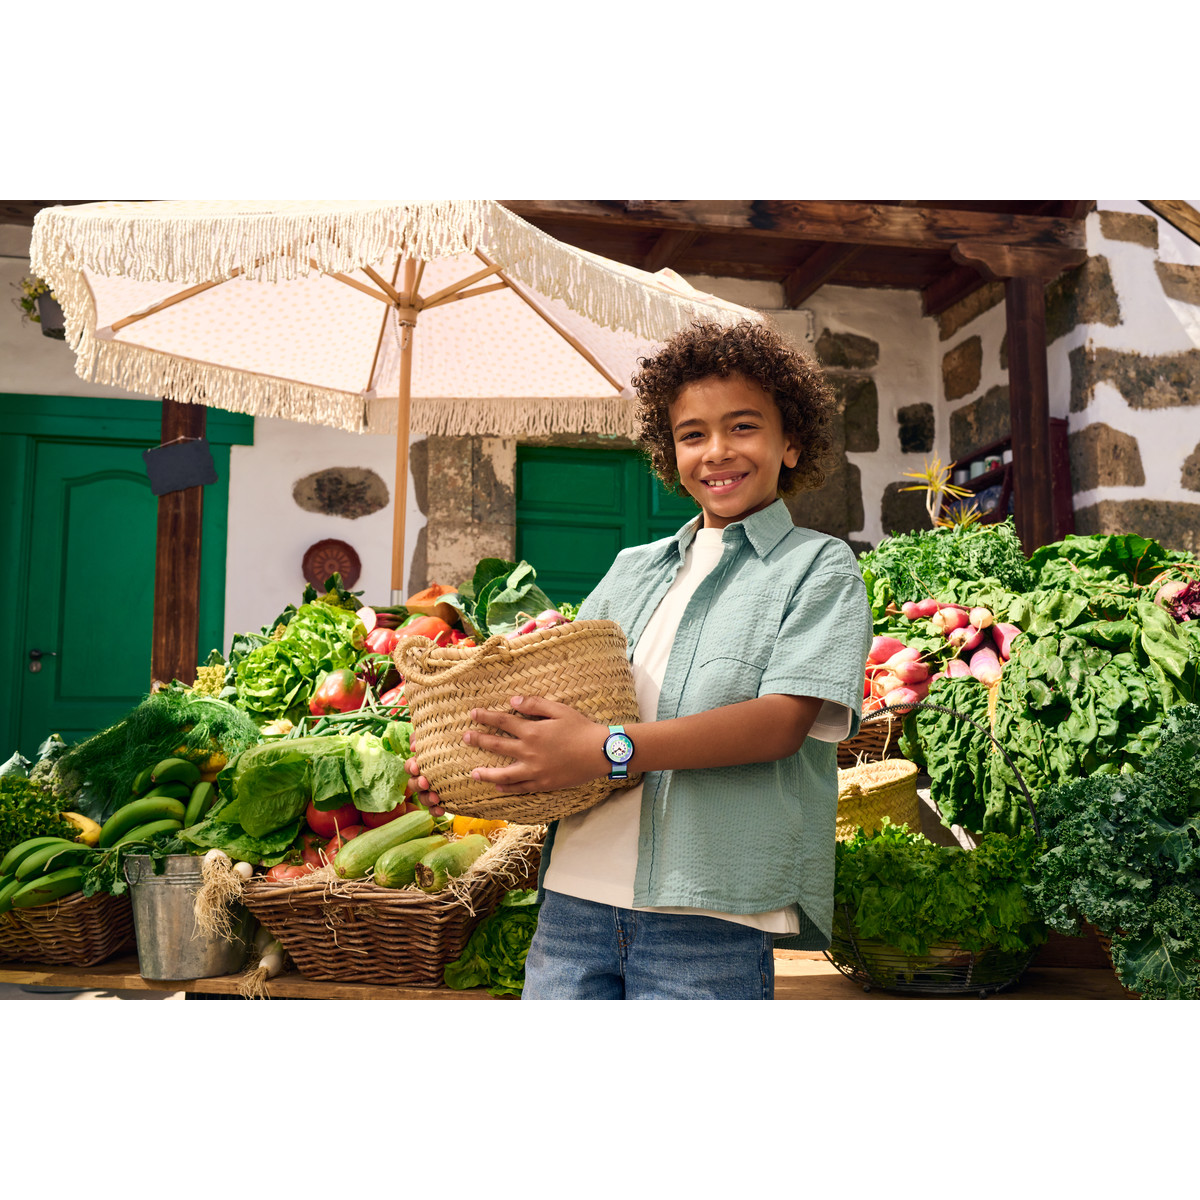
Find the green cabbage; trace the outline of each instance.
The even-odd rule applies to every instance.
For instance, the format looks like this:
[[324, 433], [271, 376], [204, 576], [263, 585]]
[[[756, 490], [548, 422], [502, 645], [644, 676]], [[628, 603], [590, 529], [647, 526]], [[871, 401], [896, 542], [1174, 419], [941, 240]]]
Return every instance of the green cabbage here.
[[513, 889], [503, 896], [496, 910], [479, 924], [472, 934], [460, 958], [444, 967], [445, 985], [455, 989], [487, 986], [490, 996], [520, 996], [523, 989], [525, 960], [536, 928], [538, 907], [536, 889]]

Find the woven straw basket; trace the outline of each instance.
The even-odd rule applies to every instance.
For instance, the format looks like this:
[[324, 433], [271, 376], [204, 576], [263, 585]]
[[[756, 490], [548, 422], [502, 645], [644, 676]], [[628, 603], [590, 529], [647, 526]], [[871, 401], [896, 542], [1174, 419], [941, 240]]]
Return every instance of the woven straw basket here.
[[880, 829], [883, 816], [887, 816], [896, 824], [907, 824], [911, 831], [920, 831], [920, 809], [916, 783], [918, 772], [916, 764], [903, 759], [884, 759], [838, 770], [839, 795], [836, 822], [836, 836], [839, 841], [850, 840], [861, 826], [869, 835]]
[[535, 883], [545, 827], [509, 827], [469, 872], [441, 893], [427, 894], [414, 887], [385, 889], [366, 878], [347, 881], [324, 878], [268, 882], [258, 875], [243, 888], [242, 903], [278, 939], [302, 976], [315, 981], [366, 983], [387, 986], [442, 987], [444, 966], [460, 957], [473, 930], [495, 909], [506, 890]]
[[18, 962], [29, 961], [36, 944], [31, 937], [27, 935], [11, 910], [0, 915], [0, 961], [11, 961]]
[[473, 768], [507, 766], [512, 760], [463, 744], [463, 733], [470, 728], [494, 734], [498, 731], [470, 722], [469, 711], [474, 708], [511, 712], [509, 701], [513, 695], [542, 697], [572, 706], [593, 720], [606, 724], [632, 724], [638, 721], [638, 707], [622, 629], [615, 622], [604, 620], [571, 622], [513, 638], [493, 636], [477, 647], [439, 647], [425, 637], [403, 638], [394, 648], [393, 659], [402, 676], [413, 728], [410, 748], [422, 771], [446, 808], [455, 814], [530, 824], [542, 824], [590, 808], [617, 789], [635, 785], [642, 777], [632, 773], [626, 781], [593, 780], [581, 786], [548, 793], [497, 795], [493, 784], [471, 779]]
[[[134, 946], [135, 938], [131, 902], [127, 895], [115, 897], [102, 892], [89, 897], [76, 893], [63, 899], [31, 908], [11, 910], [12, 926], [1, 937], [12, 936], [17, 943], [14, 947], [24, 962], [82, 967], [97, 965]], [[0, 941], [0, 949], [11, 943]]]
[[897, 746], [905, 713], [901, 712], [898, 716], [889, 716], [861, 725], [859, 733], [854, 737], [839, 743], [837, 747], [837, 762], [839, 768], [853, 767], [861, 762], [872, 762], [887, 758], [897, 758], [901, 756]]

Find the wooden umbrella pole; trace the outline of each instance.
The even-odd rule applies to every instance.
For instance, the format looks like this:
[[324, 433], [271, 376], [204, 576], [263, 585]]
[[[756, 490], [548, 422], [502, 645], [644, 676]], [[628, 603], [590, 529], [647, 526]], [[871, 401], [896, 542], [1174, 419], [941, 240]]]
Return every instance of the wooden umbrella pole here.
[[394, 510], [391, 585], [391, 605], [403, 604], [404, 554], [412, 362], [416, 315], [416, 309], [413, 305], [417, 263], [414, 259], [407, 259], [404, 270], [404, 286], [401, 298], [404, 307], [398, 310], [401, 333], [401, 349], [398, 387], [396, 465], [393, 504]]

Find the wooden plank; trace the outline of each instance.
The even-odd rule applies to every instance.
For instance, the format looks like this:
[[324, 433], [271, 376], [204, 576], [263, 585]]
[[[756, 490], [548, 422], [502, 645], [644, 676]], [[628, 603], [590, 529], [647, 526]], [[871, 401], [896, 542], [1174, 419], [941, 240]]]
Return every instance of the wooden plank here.
[[951, 247], [951, 256], [957, 262], [974, 268], [987, 279], [1006, 279], [1016, 277], [1036, 277], [1046, 281], [1086, 261], [1087, 255], [1086, 247], [1044, 246], [1017, 246], [977, 240], [963, 240]]
[[922, 249], [947, 249], [961, 241], [974, 241], [1012, 246], [1085, 250], [1084, 223], [1063, 218], [848, 202], [777, 200], [709, 201], [657, 201], [515, 200], [501, 203], [533, 224], [540, 218], [568, 218], [577, 222], [723, 233], [740, 232], [778, 238]]
[[[240, 974], [198, 980], [152, 981], [140, 977], [136, 955], [127, 955], [93, 967], [83, 968], [0, 962], [0, 983], [121, 992], [184, 992], [201, 995], [239, 995]], [[823, 955], [800, 952], [775, 951], [776, 1000], [977, 1000], [977, 993], [947, 996], [918, 996], [874, 990], [865, 993], [861, 985], [843, 976]], [[418, 987], [312, 981], [290, 968], [267, 984], [271, 999], [400, 1000], [493, 1000], [484, 988], [458, 990], [441, 987]], [[1025, 1000], [1134, 999], [1134, 995], [1123, 988], [1111, 968], [1043, 967], [1031, 967], [1015, 987], [989, 997], [996, 1000]]]
[[827, 243], [820, 246], [798, 267], [789, 273], [783, 282], [784, 302], [787, 308], [796, 308], [818, 290], [844, 265], [856, 257], [861, 251], [862, 247], [840, 243]]
[[[198, 651], [203, 501], [203, 485], [161, 495], [158, 502], [151, 668], [152, 681], [168, 683], [175, 678], [186, 684], [195, 683]], [[163, 444], [182, 438], [197, 438], [205, 435], [207, 409], [200, 403], [180, 403], [164, 398], [162, 405], [161, 440]]]
[[936, 316], [979, 289], [988, 281], [974, 267], [966, 265], [958, 265], [921, 290], [922, 302], [922, 312], [924, 316]]
[[1195, 243], [1200, 243], [1200, 212], [1185, 201], [1171, 200], [1162, 200], [1156, 201], [1144, 200], [1140, 202]]
[[645, 271], [654, 272], [664, 268], [672, 267], [682, 254], [699, 236], [697, 232], [682, 230], [667, 230], [660, 235], [645, 256], [642, 266]]
[[1026, 555], [1055, 540], [1053, 481], [1048, 396], [1048, 380], [1045, 335], [1045, 282], [1040, 278], [1017, 277], [1006, 280], [1006, 309], [1013, 466], [1014, 523]]

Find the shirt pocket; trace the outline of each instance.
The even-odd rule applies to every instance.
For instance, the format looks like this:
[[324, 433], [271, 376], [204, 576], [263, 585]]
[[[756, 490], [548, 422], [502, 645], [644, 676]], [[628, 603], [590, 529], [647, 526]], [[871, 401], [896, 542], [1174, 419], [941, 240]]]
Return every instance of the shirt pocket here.
[[767, 665], [767, 659], [757, 662], [749, 658], [723, 655], [709, 658], [701, 663], [699, 669], [699, 689], [709, 701], [708, 708], [757, 698], [762, 677]]

